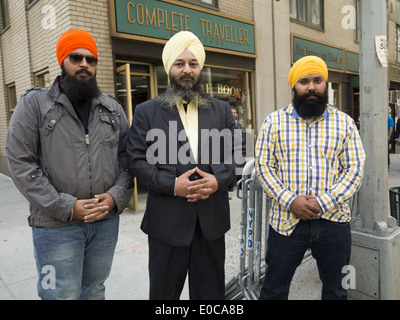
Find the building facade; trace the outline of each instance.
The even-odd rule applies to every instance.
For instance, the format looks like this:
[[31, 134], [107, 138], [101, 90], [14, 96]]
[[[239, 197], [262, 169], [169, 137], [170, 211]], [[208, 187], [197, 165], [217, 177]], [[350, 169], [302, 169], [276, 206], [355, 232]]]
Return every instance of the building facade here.
[[167, 84], [167, 77], [162, 64], [161, 55], [164, 44], [175, 33], [182, 30], [191, 30], [202, 40], [206, 48], [207, 57], [202, 79], [204, 87], [208, 94], [228, 102], [239, 110], [242, 127], [253, 128], [255, 124], [254, 95], [254, 75], [256, 52], [255, 33], [252, 0], [197, 0], [183, 1], [167, 0], [163, 1], [151, 0], [85, 0], [81, 1], [67, 0], [30, 0], [10, 1], [4, 0], [0, 2], [2, 13], [0, 45], [0, 167], [2, 172], [7, 172], [5, 156], [5, 142], [8, 123], [19, 97], [29, 88], [35, 85], [42, 86], [49, 86], [61, 72], [56, 57], [56, 42], [60, 35], [69, 29], [78, 28], [88, 31], [97, 42], [99, 59], [97, 79], [102, 92], [113, 94], [122, 104], [130, 121], [138, 103], [152, 98], [165, 91]]
[[[359, 117], [359, 0], [184, 0], [79, 0], [1, 0], [0, 43], [0, 172], [6, 173], [5, 144], [8, 123], [19, 97], [31, 86], [49, 86], [61, 72], [56, 57], [56, 41], [62, 33], [73, 28], [81, 28], [92, 34], [98, 46], [99, 61], [97, 79], [103, 92], [112, 94], [121, 102], [130, 120], [138, 103], [154, 97], [163, 92], [167, 85], [167, 76], [163, 68], [161, 57], [163, 46], [169, 37], [181, 30], [189, 30], [195, 33], [205, 45], [207, 56], [202, 79], [206, 93], [226, 101], [238, 109], [240, 123], [255, 139], [264, 119], [272, 112], [290, 103], [293, 94], [287, 79], [291, 65], [304, 55], [314, 54], [323, 58], [329, 66], [329, 101], [358, 121]], [[389, 100], [394, 118], [400, 95], [400, 0], [387, 0], [388, 14], [388, 76]]]

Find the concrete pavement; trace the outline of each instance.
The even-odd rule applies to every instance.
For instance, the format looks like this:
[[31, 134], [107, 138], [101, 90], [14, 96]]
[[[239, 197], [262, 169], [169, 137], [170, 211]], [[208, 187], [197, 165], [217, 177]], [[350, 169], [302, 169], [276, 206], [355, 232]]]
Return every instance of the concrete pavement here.
[[[27, 223], [27, 218], [29, 214], [29, 205], [25, 198], [21, 195], [10, 178], [0, 173], [0, 300], [39, 300], [36, 289], [37, 275], [33, 251], [31, 230]], [[127, 210], [121, 215], [119, 239], [110, 276], [106, 283], [106, 298], [112, 300], [148, 300], [148, 272], [147, 268], [148, 254], [147, 236], [140, 229], [140, 224], [143, 216], [146, 199], [146, 195], [139, 195], [139, 212]], [[293, 280], [289, 298], [295, 300], [299, 299], [310, 300], [320, 299], [321, 286], [314, 258], [307, 258], [298, 269]], [[237, 193], [233, 192], [231, 202], [231, 229], [226, 236], [226, 281], [230, 280], [239, 270], [239, 242], [241, 211], [241, 200], [236, 198]], [[389, 175], [389, 187], [400, 186], [400, 154], [392, 154], [391, 159], [392, 163]], [[187, 286], [182, 295], [183, 300], [188, 299]]]

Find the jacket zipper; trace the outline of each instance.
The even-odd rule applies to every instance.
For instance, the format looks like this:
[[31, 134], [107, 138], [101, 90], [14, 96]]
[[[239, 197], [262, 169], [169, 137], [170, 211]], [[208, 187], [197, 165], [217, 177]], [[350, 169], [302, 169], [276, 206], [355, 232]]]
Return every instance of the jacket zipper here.
[[87, 151], [88, 161], [89, 171], [90, 195], [91, 199], [93, 196], [93, 184], [92, 175], [91, 160], [91, 156], [89, 147], [90, 143], [90, 140], [89, 135], [87, 132], [85, 135], [85, 139]]

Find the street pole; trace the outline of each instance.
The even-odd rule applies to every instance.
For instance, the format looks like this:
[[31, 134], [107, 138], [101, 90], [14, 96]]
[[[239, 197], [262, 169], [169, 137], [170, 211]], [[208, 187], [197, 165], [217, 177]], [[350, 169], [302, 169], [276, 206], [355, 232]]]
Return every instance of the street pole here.
[[361, 31], [360, 50], [360, 110], [361, 136], [366, 154], [366, 159], [363, 184], [359, 192], [358, 217], [353, 223], [352, 228], [353, 241], [351, 263], [356, 273], [355, 288], [349, 290], [349, 297], [356, 299], [400, 299], [400, 230], [395, 220], [389, 216], [388, 161], [387, 119], [388, 115], [388, 69], [378, 58], [376, 43], [376, 37], [387, 36], [387, 7], [386, 0], [360, 0]]

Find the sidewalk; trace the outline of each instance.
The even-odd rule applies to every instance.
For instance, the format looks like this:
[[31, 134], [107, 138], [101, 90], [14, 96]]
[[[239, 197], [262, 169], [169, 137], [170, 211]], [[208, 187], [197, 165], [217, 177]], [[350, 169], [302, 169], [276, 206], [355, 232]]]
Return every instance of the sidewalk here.
[[[27, 218], [29, 214], [29, 206], [27, 201], [19, 192], [12, 181], [8, 176], [0, 174], [0, 300], [39, 300], [36, 289], [37, 273], [34, 259], [31, 230], [27, 223]], [[142, 194], [139, 198], [139, 212], [127, 210], [121, 215], [119, 238], [114, 258], [112, 270], [109, 278], [106, 282], [106, 299], [113, 300], [148, 300], [148, 272], [147, 268], [148, 256], [147, 236], [140, 229], [140, 225], [143, 215], [147, 196]], [[298, 269], [293, 280], [289, 298], [294, 300], [298, 299], [311, 300], [319, 299], [321, 286], [314, 258], [308, 258]], [[241, 211], [241, 200], [236, 197], [237, 193], [233, 192], [231, 202], [231, 229], [226, 235], [226, 281], [230, 280], [239, 270], [239, 242]], [[400, 154], [393, 154], [391, 158], [391, 170], [389, 174], [389, 187], [400, 186]], [[180, 298], [184, 300], [188, 299], [187, 287]]]

